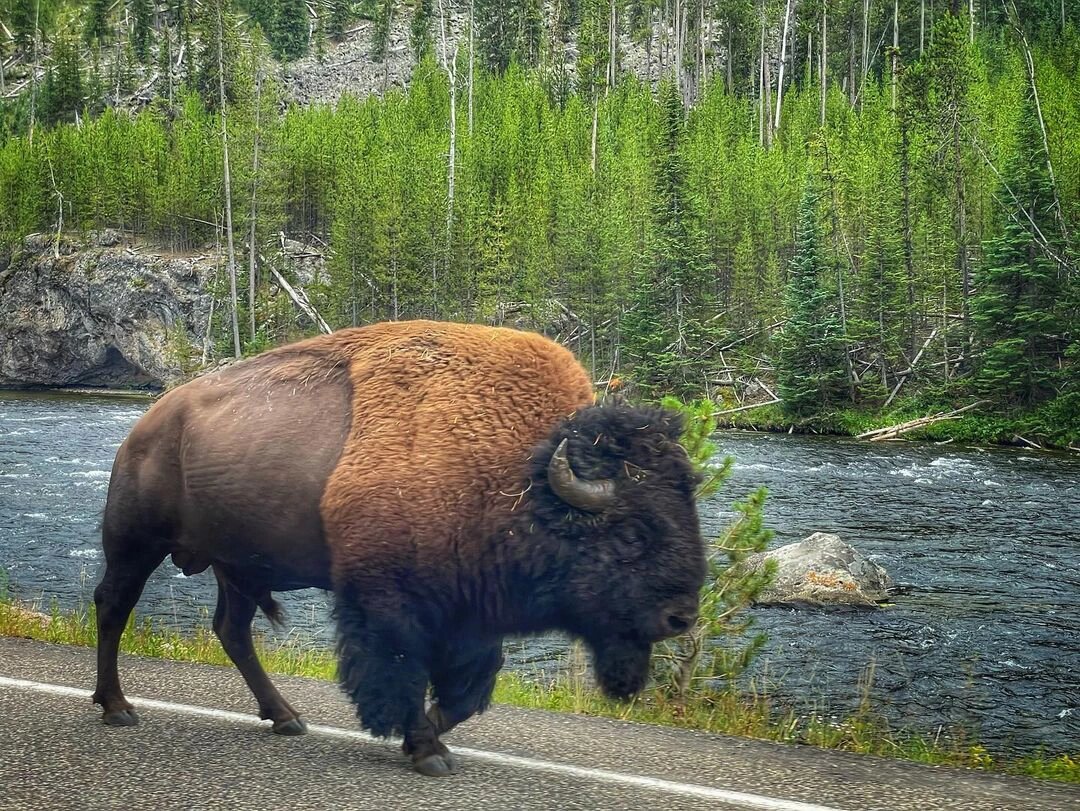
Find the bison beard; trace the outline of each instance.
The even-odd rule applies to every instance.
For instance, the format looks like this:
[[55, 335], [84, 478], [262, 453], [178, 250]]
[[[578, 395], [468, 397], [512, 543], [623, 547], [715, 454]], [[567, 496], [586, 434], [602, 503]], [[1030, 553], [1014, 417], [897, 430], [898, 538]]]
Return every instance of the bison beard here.
[[592, 644], [597, 682], [604, 693], [613, 698], [623, 700], [629, 699], [643, 689], [649, 674], [651, 652], [652, 644], [631, 640], [616, 639], [600, 641]]
[[417, 771], [435, 776], [454, 771], [455, 761], [439, 736], [489, 706], [506, 636], [561, 630], [586, 641], [593, 652], [597, 681], [607, 694], [624, 699], [644, 688], [652, 643], [684, 631], [694, 620], [706, 563], [694, 500], [696, 477], [678, 442], [682, 422], [671, 412], [622, 404], [594, 405], [590, 377], [568, 351], [539, 335], [469, 325], [401, 322], [349, 330], [279, 348], [191, 382], [164, 395], [138, 423], [116, 456], [103, 525], [106, 571], [97, 589], [98, 675], [94, 696], [108, 724], [133, 725], [139, 720], [120, 688], [116, 660], [121, 633], [150, 573], [169, 555], [189, 573], [212, 567], [220, 588], [213, 627], [277, 734], [300, 734], [306, 729], [298, 712], [278, 693], [255, 656], [250, 627], [256, 607], [274, 608], [271, 592], [312, 587], [334, 591], [341, 687], [354, 702], [361, 724], [377, 736], [400, 735]]

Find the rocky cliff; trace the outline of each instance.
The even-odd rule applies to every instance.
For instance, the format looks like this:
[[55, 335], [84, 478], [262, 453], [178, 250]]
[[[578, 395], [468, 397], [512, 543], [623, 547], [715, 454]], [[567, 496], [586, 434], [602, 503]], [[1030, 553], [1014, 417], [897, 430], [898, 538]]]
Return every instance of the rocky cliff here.
[[84, 386], [118, 388], [160, 388], [183, 377], [201, 356], [211, 299], [205, 284], [219, 261], [213, 256], [183, 256], [165, 255], [123, 244], [116, 233], [105, 233], [84, 243], [62, 238], [56, 257], [51, 237], [30, 236], [12, 253], [0, 255], [0, 386]]

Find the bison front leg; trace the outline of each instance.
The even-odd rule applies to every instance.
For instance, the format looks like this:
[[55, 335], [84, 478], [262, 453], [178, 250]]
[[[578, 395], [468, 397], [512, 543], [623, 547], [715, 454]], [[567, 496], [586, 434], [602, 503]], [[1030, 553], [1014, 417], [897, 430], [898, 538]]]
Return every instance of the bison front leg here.
[[411, 759], [416, 770], [429, 776], [442, 776], [456, 771], [456, 764], [450, 752], [439, 740], [437, 730], [425, 713], [424, 702], [430, 677], [429, 660], [430, 643], [408, 616], [373, 613], [347, 598], [338, 597], [338, 629], [339, 678], [343, 688], [354, 702], [362, 726], [378, 737], [400, 736], [404, 737], [403, 750]]
[[496, 677], [504, 662], [501, 637], [494, 641], [475, 642], [461, 641], [447, 645], [440, 656], [432, 677], [434, 701], [426, 714], [440, 736], [474, 715], [487, 710], [495, 685]]

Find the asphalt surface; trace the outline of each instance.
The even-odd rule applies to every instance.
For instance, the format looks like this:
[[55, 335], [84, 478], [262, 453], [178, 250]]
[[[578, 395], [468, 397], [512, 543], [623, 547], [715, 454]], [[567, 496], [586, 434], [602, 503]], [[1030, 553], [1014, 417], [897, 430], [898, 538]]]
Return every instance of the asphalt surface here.
[[765, 811], [904, 811], [916, 809], [1080, 811], [1080, 788], [965, 770], [936, 768], [890, 760], [584, 717], [497, 707], [445, 737], [461, 764], [457, 775], [435, 779], [414, 774], [396, 742], [374, 741], [359, 732], [351, 706], [331, 683], [275, 676], [275, 683], [312, 726], [300, 739], [275, 736], [253, 715], [254, 701], [236, 670], [123, 656], [120, 673], [128, 696], [138, 709], [143, 723], [133, 728], [106, 728], [88, 697], [94, 681], [93, 650], [0, 638], [0, 809], [7, 811], [54, 809], [354, 809], [585, 809], [603, 811], [618, 809], [761, 809]]

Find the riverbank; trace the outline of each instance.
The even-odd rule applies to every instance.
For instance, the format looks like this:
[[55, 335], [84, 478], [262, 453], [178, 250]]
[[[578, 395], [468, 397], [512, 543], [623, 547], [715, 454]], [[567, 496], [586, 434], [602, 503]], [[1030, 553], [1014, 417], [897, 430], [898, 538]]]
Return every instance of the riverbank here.
[[[1080, 452], [1080, 393], [1062, 396], [1033, 410], [1008, 413], [971, 411], [904, 433], [901, 438], [939, 443], [954, 442], [973, 445], [1003, 445], [1049, 450]], [[976, 401], [951, 401], [915, 396], [896, 403], [887, 409], [839, 409], [806, 418], [795, 419], [785, 413], [779, 404], [771, 403], [717, 415], [720, 427], [780, 433], [815, 434], [854, 437], [872, 431], [902, 424], [934, 414], [951, 412]]]
[[[621, 720], [662, 725], [916, 761], [929, 764], [967, 767], [1080, 784], [1080, 753], [1036, 754], [1014, 759], [996, 757], [978, 742], [940, 728], [934, 736], [890, 728], [865, 701], [856, 713], [843, 718], [803, 714], [776, 705], [767, 693], [719, 691], [686, 706], [665, 702], [658, 691], [647, 691], [628, 705], [605, 699], [590, 687], [580, 666], [571, 666], [553, 678], [533, 680], [520, 673], [501, 671], [494, 696], [495, 702], [520, 707], [617, 718]], [[35, 606], [20, 603], [0, 593], [0, 635], [82, 646], [96, 645], [96, 631], [93, 610], [43, 613]], [[222, 665], [231, 665], [215, 636], [202, 628], [189, 636], [162, 629], [147, 621], [130, 624], [120, 645], [124, 652], [148, 657]], [[291, 640], [278, 644], [256, 639], [259, 655], [269, 673], [304, 676], [331, 681], [336, 677], [333, 651]]]

